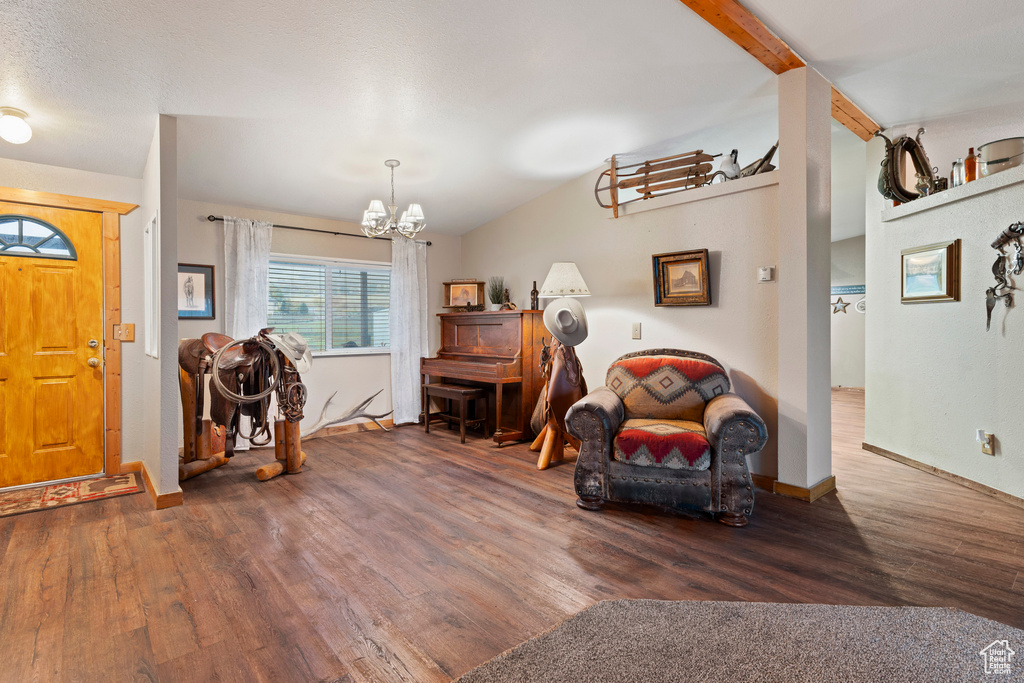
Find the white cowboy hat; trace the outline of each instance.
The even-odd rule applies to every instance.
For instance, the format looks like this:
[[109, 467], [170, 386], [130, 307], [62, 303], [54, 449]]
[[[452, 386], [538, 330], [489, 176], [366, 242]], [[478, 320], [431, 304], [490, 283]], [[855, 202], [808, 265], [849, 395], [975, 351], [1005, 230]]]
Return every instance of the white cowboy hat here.
[[588, 335], [587, 319], [582, 305], [576, 298], [564, 297], [552, 301], [545, 309], [543, 317], [544, 325], [559, 342], [566, 346], [576, 346], [586, 339]]
[[302, 335], [292, 332], [281, 334], [268, 334], [267, 336], [273, 343], [278, 350], [290, 360], [300, 374], [308, 372], [312, 366], [312, 355], [308, 343]]

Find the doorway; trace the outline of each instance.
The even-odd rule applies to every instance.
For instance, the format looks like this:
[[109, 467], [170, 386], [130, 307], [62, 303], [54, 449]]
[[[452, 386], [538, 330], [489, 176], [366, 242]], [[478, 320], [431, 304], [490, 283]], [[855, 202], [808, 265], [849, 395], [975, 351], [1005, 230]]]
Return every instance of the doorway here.
[[[0, 187], [0, 490], [120, 472], [120, 403], [117, 399], [117, 420], [110, 421], [111, 395], [120, 396], [120, 350], [112, 336], [110, 306], [119, 311], [119, 215], [136, 207]], [[116, 368], [106, 367], [113, 354]], [[117, 432], [110, 438], [111, 426]]]

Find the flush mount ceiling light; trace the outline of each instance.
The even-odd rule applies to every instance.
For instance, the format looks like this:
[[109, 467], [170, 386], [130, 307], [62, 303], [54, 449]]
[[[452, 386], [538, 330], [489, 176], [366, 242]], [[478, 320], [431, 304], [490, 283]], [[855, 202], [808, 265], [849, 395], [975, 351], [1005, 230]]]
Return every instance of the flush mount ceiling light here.
[[369, 207], [364, 213], [362, 223], [362, 232], [368, 237], [377, 237], [389, 232], [396, 232], [408, 238], [414, 237], [425, 225], [425, 219], [421, 206], [417, 204], [410, 204], [407, 210], [402, 213], [400, 218], [396, 216], [398, 207], [395, 202], [394, 179], [394, 169], [400, 165], [399, 160], [389, 159], [384, 162], [391, 170], [391, 202], [389, 206], [390, 216], [386, 214], [383, 203], [379, 200], [372, 200]]
[[27, 115], [24, 111], [10, 107], [0, 107], [0, 138], [12, 144], [22, 144], [28, 142], [32, 136], [32, 129], [26, 121]]

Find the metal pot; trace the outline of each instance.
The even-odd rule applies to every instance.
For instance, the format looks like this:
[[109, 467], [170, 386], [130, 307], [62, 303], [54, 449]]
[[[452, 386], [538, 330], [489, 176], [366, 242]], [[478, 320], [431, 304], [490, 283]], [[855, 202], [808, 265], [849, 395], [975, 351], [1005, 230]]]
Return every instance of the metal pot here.
[[1007, 169], [1019, 166], [1024, 162], [1024, 137], [1013, 137], [987, 143], [979, 147], [978, 151], [982, 166], [984, 175], [991, 175]]

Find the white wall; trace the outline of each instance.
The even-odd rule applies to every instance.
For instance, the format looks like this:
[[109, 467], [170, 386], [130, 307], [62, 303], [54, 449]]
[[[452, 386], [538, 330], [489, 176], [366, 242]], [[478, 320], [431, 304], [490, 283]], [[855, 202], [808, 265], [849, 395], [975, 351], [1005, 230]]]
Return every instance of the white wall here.
[[865, 205], [863, 192], [865, 187], [866, 163], [865, 142], [844, 127], [833, 121], [831, 135], [831, 235], [834, 242], [865, 234]]
[[[122, 299], [131, 291], [137, 306], [130, 307], [123, 302], [122, 320], [136, 323], [136, 341], [134, 345], [123, 345], [125, 349], [130, 346], [135, 353], [136, 370], [141, 378], [134, 388], [143, 392], [144, 400], [139, 403], [142, 413], [131, 429], [126, 429], [124, 439], [132, 438], [134, 456], [129, 456], [127, 447], [124, 461], [142, 460], [156, 486], [160, 482], [161, 467], [160, 434], [160, 359], [145, 355], [147, 329], [145, 323], [148, 302], [144, 301], [143, 283], [145, 275], [144, 229], [154, 216], [161, 218], [160, 128], [158, 118], [154, 123], [154, 134], [143, 175], [143, 201], [134, 214], [140, 221], [139, 228], [130, 235], [122, 228], [122, 270], [123, 278], [130, 269], [131, 279], [122, 280]], [[126, 244], [130, 237], [133, 246], [129, 255]]]
[[[178, 336], [182, 338], [197, 337], [208, 331], [224, 332], [224, 252], [223, 223], [209, 223], [207, 215], [229, 215], [315, 229], [359, 234], [359, 226], [349, 222], [213, 203], [181, 199], [178, 203], [178, 246], [180, 263], [214, 264], [216, 284], [216, 320], [178, 320]], [[315, 422], [327, 398], [334, 392], [338, 392], [329, 414], [338, 415], [382, 388], [382, 393], [368, 408], [376, 414], [391, 411], [390, 357], [387, 353], [338, 356], [316, 356], [313, 371], [302, 378], [309, 392], [303, 425], [307, 429]], [[280, 229], [273, 231], [272, 252], [293, 255], [391, 262], [390, 242], [364, 238], [354, 238]], [[431, 314], [442, 312], [443, 281], [457, 276], [460, 257], [460, 241], [458, 237], [425, 232], [418, 238], [432, 241], [428, 251], [428, 272]], [[429, 340], [432, 354], [439, 344], [439, 325], [432, 317]]]
[[[754, 471], [772, 476], [776, 474], [777, 368], [777, 300], [775, 284], [757, 285], [755, 276], [757, 266], [777, 263], [778, 187], [774, 185], [614, 219], [594, 201], [593, 189], [598, 172], [591, 172], [537, 198], [463, 236], [461, 277], [505, 276], [517, 305], [527, 309], [533, 280], [542, 283], [553, 261], [575, 261], [593, 295], [582, 300], [588, 316], [589, 338], [577, 348], [589, 387], [603, 386], [607, 368], [619, 355], [648, 348], [668, 347], [700, 351], [715, 357], [728, 369], [735, 388], [766, 421], [772, 438], [758, 462], [750, 462]], [[708, 248], [713, 305], [705, 307], [654, 307], [652, 254]], [[642, 340], [631, 340], [632, 322], [642, 323]]]
[[[0, 158], [0, 185], [39, 191], [138, 204], [140, 208], [121, 218], [121, 237], [122, 321], [136, 323], [140, 332], [143, 317], [142, 274], [143, 229], [154, 209], [157, 195], [144, 188], [143, 180]], [[145, 416], [151, 406], [153, 393], [146, 389], [144, 366], [146, 360], [143, 341], [137, 337], [136, 343], [122, 343], [122, 462], [145, 460], [154, 474], [159, 471], [159, 457], [146, 447], [148, 435]]]
[[158, 394], [160, 402], [159, 419], [160, 428], [159, 445], [160, 457], [159, 494], [167, 494], [178, 491], [178, 442], [181, 431], [178, 427], [181, 412], [178, 382], [176, 293], [177, 289], [177, 228], [178, 165], [177, 121], [175, 117], [160, 114], [158, 126], [160, 153], [160, 213], [161, 219], [160, 242], [160, 304], [161, 308], [160, 327], [160, 349], [158, 391], [150, 386], [146, 389], [154, 396]]
[[[864, 295], [842, 295], [842, 299], [849, 304], [845, 313], [831, 313], [831, 384], [835, 387], [864, 387], [866, 315], [856, 311], [854, 305]], [[865, 235], [831, 243], [831, 285], [836, 286], [865, 284]], [[831, 301], [836, 301], [838, 296], [834, 295]]]
[[[1024, 219], [1024, 183], [885, 223], [879, 221], [883, 201], [869, 176], [866, 183], [867, 229], [867, 291], [871, 294], [866, 323], [866, 442], [1015, 495], [1024, 497], [1024, 422], [1020, 418], [1024, 390], [1017, 377], [1016, 362], [1024, 345], [1024, 307], [996, 309], [991, 332], [985, 332], [985, 289], [992, 284], [991, 266], [995, 255], [989, 243], [1011, 223]], [[900, 250], [955, 238], [962, 239], [962, 302], [903, 305], [899, 302]], [[968, 145], [1020, 134], [1023, 108], [1019, 105], [924, 124], [929, 131], [923, 139], [933, 164], [946, 172], [953, 156], [964, 156]], [[980, 428], [996, 434], [996, 456], [983, 455], [973, 433]], [[884, 147], [877, 141], [868, 144], [867, 168], [876, 168]], [[903, 129], [917, 129], [917, 123]]]

